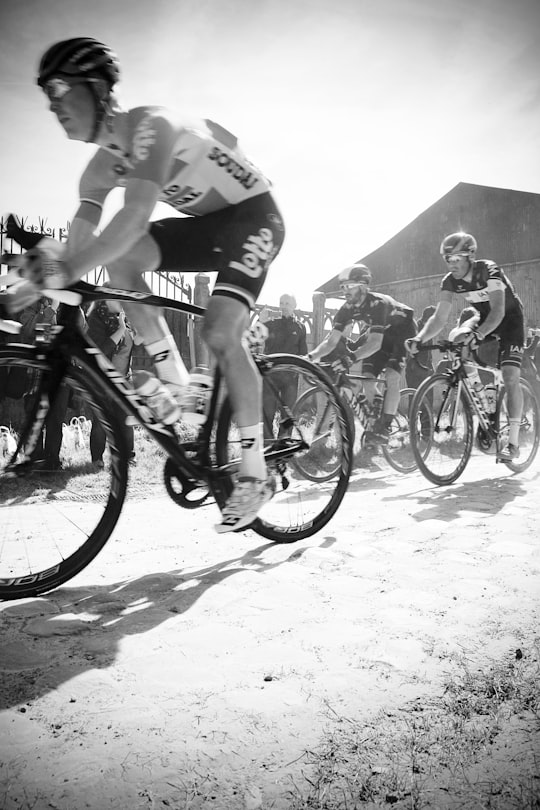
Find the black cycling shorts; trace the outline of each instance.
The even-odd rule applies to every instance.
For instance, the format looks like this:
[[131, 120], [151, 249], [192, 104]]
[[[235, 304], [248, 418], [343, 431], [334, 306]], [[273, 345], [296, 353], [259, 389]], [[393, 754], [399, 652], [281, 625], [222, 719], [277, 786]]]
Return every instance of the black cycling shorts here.
[[405, 347], [405, 341], [410, 338], [416, 336], [416, 328], [413, 319], [407, 319], [398, 327], [391, 327], [385, 331], [381, 347], [377, 352], [362, 361], [362, 373], [370, 373], [376, 376], [384, 369], [389, 368], [401, 373], [405, 366], [405, 358], [407, 353]]
[[[506, 365], [520, 368], [524, 350], [525, 338], [524, 319], [522, 310], [514, 311], [511, 316], [507, 314], [501, 323], [491, 334], [497, 336], [499, 340], [499, 356], [498, 361], [501, 368]], [[481, 322], [477, 327], [481, 331]]]
[[157, 244], [161, 254], [160, 270], [175, 272], [218, 272], [212, 295], [223, 295], [239, 300], [252, 308], [263, 286], [269, 266], [281, 248], [285, 233], [284, 225], [279, 211], [270, 193], [266, 193], [204, 216], [175, 217], [156, 221], [150, 224], [150, 234]]

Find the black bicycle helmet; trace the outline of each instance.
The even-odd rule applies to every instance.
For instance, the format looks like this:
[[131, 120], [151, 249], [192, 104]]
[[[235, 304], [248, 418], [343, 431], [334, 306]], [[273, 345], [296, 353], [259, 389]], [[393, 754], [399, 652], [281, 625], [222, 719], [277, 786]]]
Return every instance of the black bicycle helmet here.
[[471, 257], [475, 255], [477, 248], [477, 243], [475, 238], [471, 234], [464, 232], [456, 232], [445, 237], [442, 242], [440, 248], [440, 252], [443, 257], [462, 254]]
[[363, 282], [369, 286], [372, 282], [372, 273], [366, 265], [359, 263], [355, 263], [341, 272], [338, 277], [340, 284], [345, 283]]
[[49, 47], [42, 57], [39, 65], [37, 83], [41, 88], [51, 77], [61, 75], [69, 77], [90, 78], [104, 78], [111, 89], [120, 77], [120, 69], [117, 54], [106, 45], [92, 38], [80, 37], [58, 42]]

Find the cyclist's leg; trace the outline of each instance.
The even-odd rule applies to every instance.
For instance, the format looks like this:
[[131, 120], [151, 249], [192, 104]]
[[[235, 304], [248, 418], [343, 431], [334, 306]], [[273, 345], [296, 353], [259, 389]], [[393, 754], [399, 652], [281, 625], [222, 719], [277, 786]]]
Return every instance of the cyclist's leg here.
[[[142, 335], [145, 349], [153, 361], [157, 375], [167, 386], [179, 404], [189, 380], [189, 375], [183, 362], [177, 346], [161, 309], [129, 304], [125, 302], [124, 306], [128, 319], [138, 333]], [[152, 235], [147, 234], [139, 240], [133, 248], [124, 256], [108, 264], [107, 268], [112, 286], [143, 292], [152, 292], [144, 279], [142, 273], [160, 268], [160, 249]]]
[[218, 270], [218, 275], [204, 321], [202, 336], [216, 360], [226, 384], [242, 439], [242, 455], [237, 492], [233, 491], [223, 509], [226, 521], [220, 530], [234, 530], [242, 527], [244, 520], [234, 521], [233, 511], [248, 511], [246, 526], [255, 518], [258, 506], [268, 494], [263, 447], [261, 384], [258, 372], [243, 340], [243, 335], [249, 324], [249, 313], [263, 285], [269, 265], [281, 247], [284, 235], [282, 220], [270, 194], [265, 194], [200, 218], [176, 218], [154, 223], [150, 231], [160, 248], [162, 269], [181, 271]]
[[242, 335], [249, 326], [249, 313], [263, 285], [269, 265], [279, 250], [283, 241], [283, 225], [270, 195], [263, 195], [264, 199], [251, 200], [227, 210], [214, 237], [221, 253], [218, 277], [208, 306], [203, 329], [203, 337], [214, 355], [223, 375], [241, 437], [242, 451], [237, 483], [223, 508], [223, 522], [216, 528], [220, 531], [236, 530], [251, 523], [261, 507], [272, 495], [274, 481], [267, 479], [264, 446], [261, 378]]
[[[383, 409], [375, 422], [365, 434], [364, 449], [377, 449], [379, 445], [385, 443], [388, 439], [388, 433], [387, 428], [394, 416], [384, 416], [387, 409], [387, 390], [384, 391]], [[385, 349], [383, 339], [383, 344], [380, 349], [368, 358], [363, 365], [363, 373], [376, 379], [387, 366], [389, 355]], [[368, 384], [369, 393], [366, 391], [368, 399], [372, 403], [374, 395], [377, 394], [378, 386]], [[395, 410], [399, 401], [399, 376], [396, 382], [397, 396], [394, 404]]]
[[401, 373], [398, 371], [389, 363], [385, 369], [386, 389], [383, 405], [382, 420], [383, 427], [390, 424], [397, 411], [400, 397], [400, 389]]
[[500, 448], [498, 458], [503, 461], [519, 457], [519, 432], [523, 408], [523, 395], [520, 383], [521, 362], [523, 354], [524, 338], [523, 318], [519, 323], [513, 323], [511, 329], [503, 329], [500, 334], [500, 365], [506, 392], [509, 427], [508, 442], [506, 447]]
[[387, 430], [391, 424], [397, 412], [400, 400], [401, 377], [405, 368], [406, 354], [405, 341], [417, 334], [414, 321], [405, 320], [401, 327], [388, 330], [383, 341], [381, 348], [387, 355], [385, 366], [385, 374], [387, 387], [383, 404], [383, 411], [381, 422], [382, 430]]
[[223, 375], [238, 427], [242, 433], [243, 445], [242, 459], [239, 473], [240, 477], [248, 476], [266, 481], [266, 468], [263, 455], [261, 379], [250, 353], [241, 338], [249, 325], [249, 312], [245, 304], [231, 298], [219, 295], [213, 295], [208, 303], [203, 332], [203, 337], [211, 350]]
[[[312, 535], [321, 529], [335, 513], [346, 491], [352, 467], [352, 436], [346, 405], [331, 385], [328, 376], [315, 365], [302, 358], [289, 355], [273, 355], [263, 361], [261, 369], [265, 402], [270, 391], [280, 389], [284, 375], [294, 377], [297, 390], [301, 392], [289, 417], [292, 427], [288, 439], [267, 448], [267, 464], [277, 484], [274, 497], [263, 506], [251, 528], [263, 536], [276, 541], [290, 543]], [[230, 401], [226, 398], [220, 411], [218, 427], [216, 433], [216, 456], [218, 464], [224, 468], [237, 466], [239, 455], [239, 434], [231, 412]], [[279, 427], [274, 423], [274, 438], [277, 439]]]

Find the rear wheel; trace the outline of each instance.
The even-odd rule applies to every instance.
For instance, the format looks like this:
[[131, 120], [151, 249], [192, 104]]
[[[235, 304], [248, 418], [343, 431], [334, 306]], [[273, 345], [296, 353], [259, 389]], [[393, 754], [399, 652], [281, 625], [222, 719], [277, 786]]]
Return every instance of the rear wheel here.
[[[320, 449], [314, 464], [315, 454], [300, 454], [292, 459], [291, 463], [303, 477], [316, 482], [321, 482], [332, 479], [337, 473], [341, 460], [339, 455], [335, 453], [333, 435], [334, 428], [335, 412], [326, 392], [316, 385], [300, 395], [293, 407], [293, 416], [299, 427], [313, 437], [312, 443]], [[353, 446], [355, 433], [354, 416], [348, 404], [344, 401], [345, 408], [349, 422]]]
[[[35, 462], [24, 463], [24, 447], [17, 453], [14, 448], [32, 423], [39, 404], [39, 390], [49, 371], [46, 361], [40, 359], [33, 348], [7, 347], [0, 349], [0, 391], [7, 394], [0, 402], [0, 424], [10, 426], [11, 442], [4, 440], [0, 450], [0, 599], [13, 599], [33, 596], [48, 591], [69, 580], [88, 565], [106, 543], [118, 520], [125, 497], [128, 473], [128, 456], [123, 435], [123, 422], [107, 405], [109, 400], [104, 392], [92, 385], [92, 369], [71, 365], [60, 388], [68, 407], [57, 426], [61, 431], [64, 422], [61, 455], [62, 469], [49, 472], [37, 457], [42, 453], [40, 443], [34, 452]], [[90, 428], [94, 420], [99, 421], [106, 435], [107, 447], [104, 469], [98, 468], [91, 463], [89, 444]], [[49, 431], [55, 429], [49, 413]]]
[[[265, 453], [268, 471], [276, 480], [276, 494], [264, 507], [250, 528], [262, 536], [277, 542], [294, 542], [314, 534], [324, 527], [336, 512], [345, 494], [352, 468], [352, 437], [349, 413], [329, 379], [318, 367], [302, 358], [290, 355], [273, 355], [263, 359], [261, 367], [263, 378], [263, 401], [265, 405]], [[232, 477], [238, 467], [241, 449], [239, 431], [233, 418], [228, 398], [221, 408], [216, 439], [217, 464]], [[296, 399], [292, 406], [283, 402], [280, 395], [285, 380], [287, 389], [296, 392]]]
[[[530, 466], [537, 454], [540, 436], [540, 418], [538, 401], [529, 383], [523, 379], [519, 379], [523, 396], [523, 408], [519, 434], [519, 443], [520, 455], [516, 460], [509, 462], [504, 462], [508, 468], [517, 473], [522, 472]], [[509, 420], [506, 403], [505, 388], [501, 387], [495, 418], [498, 437], [498, 446], [504, 446], [508, 442]]]
[[444, 374], [434, 374], [423, 382], [415, 392], [411, 406], [410, 423], [411, 446], [418, 467], [428, 480], [440, 485], [450, 484], [460, 476], [466, 467], [472, 451], [473, 437], [473, 417], [471, 409], [463, 394], [457, 399], [458, 388], [452, 384], [450, 377]]

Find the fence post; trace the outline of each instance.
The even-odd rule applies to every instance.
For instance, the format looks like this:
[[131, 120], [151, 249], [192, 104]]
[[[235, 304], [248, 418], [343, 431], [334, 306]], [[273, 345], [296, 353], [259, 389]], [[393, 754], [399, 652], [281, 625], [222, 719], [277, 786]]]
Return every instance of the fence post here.
[[[193, 339], [191, 343], [191, 353], [192, 366], [199, 365], [209, 366], [209, 351], [201, 336], [203, 322], [201, 318], [196, 317], [193, 321]], [[208, 275], [204, 273], [197, 273], [195, 277], [194, 294], [194, 304], [203, 307], [207, 307], [208, 302], [210, 295], [209, 287], [210, 279]]]
[[315, 291], [312, 296], [313, 306], [313, 327], [312, 334], [313, 344], [312, 348], [316, 348], [323, 339], [324, 335], [325, 307], [325, 301], [326, 297], [324, 293], [319, 291]]

